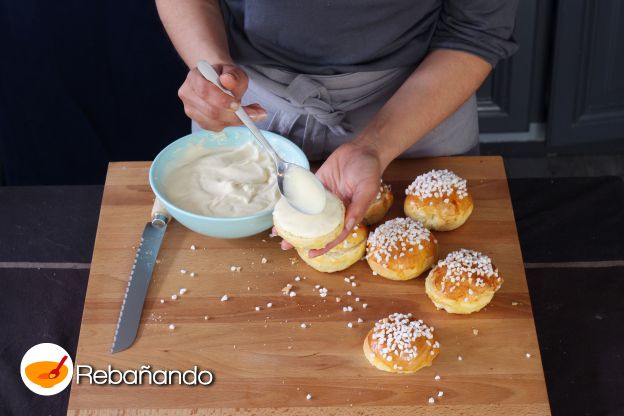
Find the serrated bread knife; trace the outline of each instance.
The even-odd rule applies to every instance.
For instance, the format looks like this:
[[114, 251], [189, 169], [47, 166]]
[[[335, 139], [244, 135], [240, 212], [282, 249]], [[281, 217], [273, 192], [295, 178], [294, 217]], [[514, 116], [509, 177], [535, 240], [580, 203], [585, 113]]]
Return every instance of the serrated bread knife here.
[[135, 340], [145, 299], [158, 253], [167, 227], [171, 217], [160, 201], [156, 197], [151, 214], [151, 221], [146, 224], [136, 254], [129, 277], [128, 284], [124, 296], [112, 344], [111, 352], [116, 353], [129, 348]]

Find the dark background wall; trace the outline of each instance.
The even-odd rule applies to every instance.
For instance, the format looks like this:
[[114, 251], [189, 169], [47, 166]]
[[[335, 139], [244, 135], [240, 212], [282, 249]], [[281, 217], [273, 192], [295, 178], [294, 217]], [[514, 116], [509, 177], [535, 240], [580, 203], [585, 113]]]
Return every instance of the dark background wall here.
[[167, 143], [189, 132], [190, 126], [177, 96], [177, 90], [186, 75], [185, 67], [176, 54], [161, 26], [152, 0], [113, 1], [95, 0], [1, 0], [0, 6], [0, 163], [3, 167], [4, 182], [10, 184], [103, 183], [107, 160], [147, 160], [153, 158]]
[[[150, 160], [167, 144], [189, 132], [189, 125], [176, 92], [186, 74], [186, 69], [171, 45], [159, 21], [153, 0], [0, 0], [0, 183], [13, 185], [32, 184], [94, 184], [103, 182], [108, 161], [123, 160]], [[624, 2], [620, 0], [520, 0], [515, 33], [521, 49], [511, 59], [501, 62], [478, 92], [481, 132], [498, 134], [526, 132], [536, 123], [541, 123], [546, 134], [540, 142], [484, 145], [484, 152], [532, 155], [603, 153], [624, 152], [624, 45]]]
[[[527, 139], [531, 142], [519, 142], [504, 146], [484, 146], [489, 153], [501, 151], [509, 155], [582, 155], [587, 153], [609, 155], [615, 152], [624, 153], [624, 46], [624, 3], [620, 0], [521, 0], [519, 4], [516, 20], [515, 36], [520, 46], [519, 51], [509, 59], [500, 63], [478, 92], [480, 126], [482, 133], [522, 133], [507, 135], [517, 140]], [[538, 130], [539, 134], [521, 134], [529, 130]]]

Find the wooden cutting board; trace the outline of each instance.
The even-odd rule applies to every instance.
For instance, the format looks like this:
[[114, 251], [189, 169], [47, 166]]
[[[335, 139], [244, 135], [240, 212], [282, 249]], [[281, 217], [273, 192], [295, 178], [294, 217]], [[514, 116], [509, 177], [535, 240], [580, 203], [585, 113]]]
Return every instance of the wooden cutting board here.
[[[180, 415], [184, 414], [325, 415], [413, 415], [421, 412], [431, 415], [550, 415], [546, 389], [518, 238], [502, 160], [498, 157], [451, 157], [393, 162], [383, 177], [392, 186], [396, 199], [388, 218], [401, 215], [405, 189], [414, 177], [433, 168], [449, 168], [466, 179], [476, 207], [468, 222], [456, 231], [435, 233], [440, 243], [440, 257], [460, 247], [478, 250], [490, 255], [506, 281], [486, 310], [466, 317], [437, 311], [424, 292], [424, 276], [407, 282], [396, 282], [373, 276], [365, 260], [342, 272], [323, 275], [297, 260], [296, 253], [281, 251], [278, 238], [269, 238], [269, 231], [245, 239], [221, 240], [195, 234], [174, 221], [166, 232], [144, 308], [137, 340], [130, 349], [114, 355], [110, 353], [112, 337], [139, 237], [148, 218], [154, 197], [148, 184], [148, 162], [112, 163], [107, 175], [75, 363], [101, 368], [138, 369], [147, 363], [154, 369], [185, 370], [196, 366], [213, 371], [216, 381], [209, 387], [129, 385], [107, 386], [72, 384], [69, 414]], [[387, 374], [372, 367], [364, 357], [360, 345], [375, 321], [397, 311], [410, 312], [436, 328], [442, 350], [432, 366], [412, 375]], [[293, 284], [297, 297], [282, 296], [281, 289], [288, 283]], [[317, 283], [330, 291], [323, 299], [314, 288]], [[184, 287], [189, 291], [174, 302], [170, 296]], [[356, 288], [345, 283], [344, 276], [355, 275]], [[348, 329], [347, 323], [360, 317], [365, 321]], [[183, 269], [197, 273], [196, 278], [179, 272]], [[341, 311], [344, 305], [352, 305], [353, 313]], [[241, 266], [240, 272], [231, 272], [231, 266]], [[428, 404], [428, 397], [436, 397], [435, 405]], [[219, 301], [223, 294], [229, 294], [229, 301]]]

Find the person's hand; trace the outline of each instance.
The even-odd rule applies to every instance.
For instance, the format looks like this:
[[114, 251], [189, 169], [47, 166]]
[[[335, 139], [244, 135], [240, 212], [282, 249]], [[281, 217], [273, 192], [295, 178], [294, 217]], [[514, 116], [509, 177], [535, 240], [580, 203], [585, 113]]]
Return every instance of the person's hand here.
[[[220, 74], [219, 79], [221, 85], [233, 93], [234, 97], [229, 96], [203, 77], [197, 68], [193, 68], [188, 74], [186, 79], [178, 91], [178, 95], [183, 102], [185, 114], [203, 128], [212, 131], [220, 131], [229, 126], [242, 124], [234, 113], [240, 106], [240, 101], [248, 86], [248, 78], [246, 73], [237, 66], [229, 64], [213, 65], [216, 72]], [[258, 104], [252, 104], [244, 107], [251, 119], [255, 121], [259, 121], [265, 118], [268, 113]]]
[[[380, 180], [383, 168], [379, 159], [375, 152], [364, 146], [352, 143], [347, 143], [342, 145], [334, 151], [318, 170], [316, 174], [326, 187], [343, 201], [346, 207], [345, 224], [344, 230], [337, 238], [322, 249], [309, 251], [309, 257], [316, 257], [325, 253], [345, 239], [354, 226], [362, 220], [371, 202], [379, 191]], [[288, 249], [293, 247], [287, 242], [282, 240], [282, 249]]]

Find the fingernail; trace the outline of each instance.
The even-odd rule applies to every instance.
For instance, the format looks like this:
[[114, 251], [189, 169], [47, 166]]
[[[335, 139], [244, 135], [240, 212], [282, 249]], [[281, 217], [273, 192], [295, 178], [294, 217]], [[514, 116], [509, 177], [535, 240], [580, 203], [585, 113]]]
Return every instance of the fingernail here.
[[233, 111], [237, 111], [240, 107], [240, 103], [234, 101], [230, 103], [229, 108]]
[[250, 116], [251, 119], [255, 121], [257, 121], [265, 119], [267, 116], [267, 114], [263, 112], [261, 113], [252, 113]]
[[347, 230], [351, 230], [355, 225], [355, 220], [352, 218], [348, 220], [345, 227]]
[[222, 75], [227, 76], [228, 76], [232, 78], [233, 80], [237, 80], [237, 75], [236, 77], [235, 73], [231, 72], [227, 72]]

